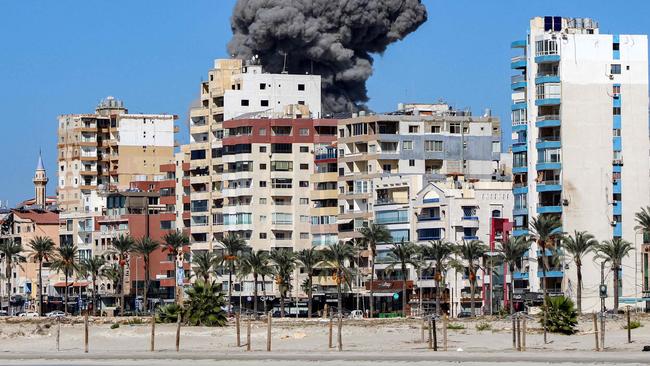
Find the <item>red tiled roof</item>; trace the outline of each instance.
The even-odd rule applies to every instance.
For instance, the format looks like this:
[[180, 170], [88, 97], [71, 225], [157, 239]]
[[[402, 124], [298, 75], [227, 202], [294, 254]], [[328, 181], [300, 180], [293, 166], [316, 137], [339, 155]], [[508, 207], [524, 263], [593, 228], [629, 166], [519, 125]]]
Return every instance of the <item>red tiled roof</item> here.
[[46, 211], [37, 211], [31, 210], [29, 211], [14, 211], [14, 215], [22, 219], [30, 220], [37, 224], [46, 225], [59, 225], [59, 214], [54, 212]]

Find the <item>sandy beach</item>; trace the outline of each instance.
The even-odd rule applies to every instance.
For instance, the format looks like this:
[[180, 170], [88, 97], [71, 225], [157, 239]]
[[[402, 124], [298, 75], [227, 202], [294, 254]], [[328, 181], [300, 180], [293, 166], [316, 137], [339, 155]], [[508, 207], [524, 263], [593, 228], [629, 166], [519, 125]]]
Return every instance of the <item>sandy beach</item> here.
[[[485, 364], [509, 362], [545, 363], [554, 362], [568, 362], [589, 363], [605, 362], [641, 364], [650, 362], [650, 352], [640, 352], [644, 345], [650, 345], [650, 316], [638, 315], [643, 327], [632, 330], [633, 343], [627, 343], [627, 330], [623, 329], [625, 318], [608, 319], [606, 325], [606, 352], [594, 352], [594, 334], [590, 317], [582, 317], [578, 334], [570, 336], [549, 333], [549, 344], [544, 344], [539, 323], [528, 321], [527, 352], [517, 352], [512, 349], [511, 321], [504, 319], [489, 318], [473, 319], [454, 319], [449, 322], [461, 329], [448, 329], [447, 352], [444, 352], [441, 324], [438, 325], [438, 344], [440, 352], [429, 351], [427, 342], [422, 342], [421, 320], [415, 319], [365, 320], [345, 320], [343, 328], [343, 353], [328, 347], [329, 321], [321, 319], [273, 319], [272, 352], [266, 352], [266, 324], [260, 321], [251, 323], [251, 352], [247, 352], [245, 346], [236, 347], [236, 332], [233, 321], [225, 328], [182, 327], [180, 353], [175, 352], [175, 324], [156, 324], [155, 352], [149, 352], [151, 327], [147, 324], [128, 325], [126, 319], [108, 318], [91, 319], [89, 331], [89, 354], [84, 354], [83, 337], [84, 326], [82, 318], [65, 319], [61, 324], [60, 351], [56, 349], [57, 320], [33, 319], [3, 319], [0, 323], [0, 364], [8, 364], [21, 360], [21, 364], [53, 364], [54, 360], [93, 364], [119, 359], [126, 360], [176, 359], [178, 364], [191, 363], [198, 366], [201, 362], [236, 359], [238, 366], [268, 358], [270, 364], [281, 361], [313, 361], [363, 364], [371, 361], [460, 362]], [[241, 344], [246, 344], [246, 322], [242, 322]], [[478, 330], [477, 324], [489, 324], [492, 329]], [[117, 329], [110, 329], [114, 323], [121, 323]], [[334, 343], [336, 346], [336, 326], [334, 326]]]

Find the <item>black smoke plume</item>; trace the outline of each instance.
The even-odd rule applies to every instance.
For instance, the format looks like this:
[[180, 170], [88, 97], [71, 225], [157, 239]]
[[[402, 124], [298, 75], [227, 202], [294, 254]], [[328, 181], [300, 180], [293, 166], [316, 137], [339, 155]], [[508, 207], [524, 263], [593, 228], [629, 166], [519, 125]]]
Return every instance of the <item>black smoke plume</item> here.
[[364, 107], [364, 103], [368, 100], [366, 82], [372, 74], [373, 54], [383, 53], [390, 44], [403, 38], [418, 28], [427, 18], [427, 10], [420, 0], [237, 0], [231, 20], [233, 36], [228, 45], [229, 54], [246, 60], [258, 54], [267, 72], [278, 73], [284, 70], [286, 58], [286, 71], [293, 73], [314, 73], [322, 76], [322, 101], [324, 113], [335, 113], [354, 112]]

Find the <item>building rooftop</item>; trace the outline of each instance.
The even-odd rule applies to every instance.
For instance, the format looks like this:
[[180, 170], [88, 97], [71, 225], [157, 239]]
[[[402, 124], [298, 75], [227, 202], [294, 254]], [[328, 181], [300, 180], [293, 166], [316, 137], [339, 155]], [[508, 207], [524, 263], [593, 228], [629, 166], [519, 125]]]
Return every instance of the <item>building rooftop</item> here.
[[45, 225], [59, 225], [59, 213], [50, 211], [30, 210], [13, 210], [14, 216], [21, 219], [26, 220], [30, 220], [36, 224]]

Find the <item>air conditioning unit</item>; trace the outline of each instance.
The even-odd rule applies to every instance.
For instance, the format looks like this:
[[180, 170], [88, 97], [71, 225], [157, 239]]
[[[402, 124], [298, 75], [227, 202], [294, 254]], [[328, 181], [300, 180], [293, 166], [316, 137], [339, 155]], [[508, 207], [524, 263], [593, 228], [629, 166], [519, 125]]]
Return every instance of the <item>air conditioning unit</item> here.
[[613, 228], [614, 227], [617, 225], [617, 222], [613, 220], [610, 222], [610, 224]]
[[562, 199], [562, 205], [564, 206], [568, 206], [569, 204], [569, 200], [567, 199]]
[[618, 165], [622, 166], [623, 164], [623, 160], [621, 159], [614, 159], [613, 161], [613, 165]]
[[613, 98], [617, 99], [620, 98], [620, 93], [614, 93], [613, 96]]

